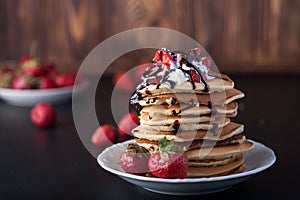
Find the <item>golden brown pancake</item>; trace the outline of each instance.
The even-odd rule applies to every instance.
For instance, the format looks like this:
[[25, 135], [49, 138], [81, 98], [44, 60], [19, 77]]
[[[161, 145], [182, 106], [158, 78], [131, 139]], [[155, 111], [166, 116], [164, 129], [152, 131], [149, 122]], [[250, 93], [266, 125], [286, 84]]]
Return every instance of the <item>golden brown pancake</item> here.
[[165, 115], [171, 116], [175, 115], [182, 116], [196, 116], [208, 114], [214, 113], [212, 114], [225, 114], [223, 115], [235, 113], [237, 110], [238, 106], [237, 102], [232, 102], [226, 105], [221, 105], [215, 106], [212, 108], [206, 105], [202, 105], [180, 104], [176, 104], [172, 106], [165, 105], [153, 106], [147, 106], [142, 109], [140, 113], [143, 114], [148, 114], [152, 119], [156, 115], [161, 116], [159, 115], [167, 116]]
[[188, 177], [207, 177], [214, 176], [222, 174], [226, 174], [226, 173], [238, 168], [239, 167], [243, 164], [244, 160], [241, 156], [240, 158], [236, 159], [235, 160], [224, 165], [220, 165], [213, 167], [189, 167], [188, 170]]
[[179, 133], [174, 133], [167, 131], [161, 131], [149, 130], [140, 125], [134, 129], [133, 129], [132, 133], [134, 137], [150, 140], [157, 141], [163, 138], [163, 137], [167, 137], [168, 141], [173, 139], [177, 142], [181, 142], [197, 140], [201, 139], [218, 141], [227, 139], [235, 135], [242, 133], [244, 129], [244, 125], [231, 122], [226, 126], [223, 128], [218, 128], [214, 130], [208, 130], [186, 131], [182, 131]]
[[209, 159], [205, 160], [189, 160], [189, 166], [192, 167], [214, 167], [220, 165], [224, 165], [229, 163], [237, 159], [238, 158], [242, 157], [240, 156], [233, 156], [231, 157], [226, 158], [217, 160], [210, 159], [209, 161]]
[[[217, 118], [217, 119], [211, 122], [210, 121], [197, 123], [193, 124], [195, 123], [180, 124], [180, 129], [183, 131], [187, 131], [206, 130], [210, 130], [214, 128], [221, 128], [227, 126], [230, 122], [230, 118], [225, 118], [225, 119], [221, 117], [222, 118]], [[159, 131], [167, 131], [171, 132], [174, 128], [174, 123], [175, 121], [172, 122], [172, 124], [164, 124], [160, 125], [156, 124], [148, 124], [147, 122], [141, 121], [141, 126], [146, 129], [150, 130]], [[178, 123], [180, 122], [178, 121], [177, 121]]]
[[[191, 82], [185, 82], [181, 84], [176, 84], [174, 88], [172, 89], [170, 88], [168, 84], [163, 83], [159, 85], [159, 87], [156, 86], [158, 85], [149, 85], [142, 89], [138, 91], [142, 96], [157, 95], [173, 93], [189, 92], [202, 93], [206, 93], [202, 91], [205, 89], [205, 85], [201, 82], [195, 82], [195, 88], [193, 88], [193, 86]], [[208, 85], [209, 89], [209, 93], [216, 92], [224, 91], [225, 90], [232, 89], [234, 86], [234, 82], [226, 75], [225, 74], [221, 74], [221, 75], [223, 79], [215, 78], [217, 79], [207, 80], [206, 82]]]
[[158, 126], [162, 126], [167, 125], [174, 124], [174, 122], [182, 124], [198, 124], [204, 122], [211, 122], [218, 121], [222, 123], [222, 122], [226, 120], [227, 116], [228, 115], [210, 115], [186, 116], [175, 116], [157, 115], [151, 116], [146, 113], [142, 113], [139, 118], [140, 118], [140, 124], [147, 125]]
[[228, 104], [236, 100], [245, 97], [244, 93], [236, 89], [233, 88], [222, 92], [217, 92], [209, 94], [189, 93], [186, 92], [178, 93], [159, 94], [159, 96], [155, 95], [149, 95], [140, 100], [139, 103], [142, 106], [157, 105], [166, 104], [164, 103], [170, 104], [187, 103], [191, 101], [191, 100], [195, 102], [195, 103], [199, 102], [200, 104], [207, 105], [210, 101], [214, 105], [219, 105]]
[[186, 154], [189, 160], [194, 160], [213, 159], [220, 159], [227, 158], [233, 156], [240, 155], [246, 152], [251, 150], [254, 146], [255, 145], [251, 142], [246, 140], [246, 141], [241, 144], [237, 144], [224, 146], [220, 146], [209, 149], [205, 148], [190, 150], [187, 151]]
[[[209, 148], [221, 146], [236, 144], [240, 144], [244, 142], [245, 142], [246, 138], [244, 134], [238, 134], [223, 140], [216, 141], [218, 140], [202, 140], [202, 139], [184, 142], [178, 141], [180, 142], [175, 142], [178, 148], [182, 149], [184, 151], [195, 149], [204, 148]], [[158, 150], [158, 141], [156, 140], [151, 140], [140, 138], [135, 138], [135, 141], [138, 145], [143, 146], [151, 152], [155, 151], [153, 150]]]

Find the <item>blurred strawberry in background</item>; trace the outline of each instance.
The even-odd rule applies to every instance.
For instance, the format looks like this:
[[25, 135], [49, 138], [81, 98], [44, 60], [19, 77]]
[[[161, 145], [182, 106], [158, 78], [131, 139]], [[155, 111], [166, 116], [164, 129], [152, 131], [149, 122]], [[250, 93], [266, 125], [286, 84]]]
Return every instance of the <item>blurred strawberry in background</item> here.
[[41, 62], [38, 58], [30, 55], [27, 55], [22, 57], [19, 61], [17, 65], [11, 68], [5, 67], [2, 69], [0, 69], [0, 87], [4, 88], [17, 89], [48, 89], [60, 87], [67, 87], [75, 85], [76, 76], [76, 72], [60, 72], [55, 64], [47, 62], [45, 63]]
[[97, 128], [93, 134], [91, 139], [92, 143], [98, 146], [107, 146], [111, 144], [116, 142], [117, 136], [117, 132], [115, 128], [111, 125], [108, 124], [104, 125], [103, 125]]
[[114, 86], [119, 90], [122, 91], [133, 92], [138, 84], [141, 82], [141, 77], [145, 71], [151, 64], [151, 63], [145, 61], [141, 61], [133, 68], [128, 71], [123, 70], [118, 72], [114, 77], [113, 82]]
[[118, 127], [119, 134], [122, 136], [131, 135], [131, 133], [132, 129], [133, 129], [139, 125], [139, 121], [137, 116], [133, 113], [126, 113], [119, 122]]
[[129, 72], [124, 71], [120, 71], [114, 78], [114, 84], [117, 89], [124, 91], [130, 91], [134, 89], [135, 85], [133, 80]]
[[56, 76], [54, 81], [55, 81], [56, 86], [59, 87], [66, 87], [74, 85], [76, 78], [76, 73], [70, 72], [72, 73], [62, 73]]
[[50, 104], [42, 102], [33, 107], [30, 114], [32, 123], [37, 126], [43, 128], [48, 127], [54, 125], [55, 120], [56, 116], [54, 108], [50, 105]]

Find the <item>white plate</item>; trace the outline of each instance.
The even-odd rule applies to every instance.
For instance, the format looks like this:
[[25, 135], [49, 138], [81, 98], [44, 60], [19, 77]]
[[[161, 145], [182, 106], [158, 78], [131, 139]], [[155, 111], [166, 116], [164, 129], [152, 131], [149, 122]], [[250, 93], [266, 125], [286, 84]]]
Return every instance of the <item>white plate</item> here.
[[83, 81], [83, 82], [79, 84], [74, 86], [58, 88], [48, 89], [23, 90], [12, 89], [0, 88], [0, 98], [9, 104], [19, 106], [33, 106], [40, 102], [45, 102], [49, 103], [53, 105], [59, 105], [66, 102], [71, 99], [73, 90], [74, 88], [74, 92], [78, 92], [87, 87], [88, 83], [87, 81]]
[[232, 186], [248, 179], [255, 174], [268, 168], [276, 161], [276, 157], [273, 151], [269, 148], [260, 143], [253, 141], [254, 145], [254, 149], [249, 152], [244, 154], [246, 167], [245, 171], [241, 173], [231, 175], [207, 178], [197, 178], [175, 179], [166, 179], [151, 177], [147, 177], [126, 173], [120, 168], [119, 161], [120, 155], [127, 143], [132, 142], [132, 140], [123, 143], [119, 143], [105, 149], [102, 153], [98, 155], [97, 160], [101, 167], [110, 172], [119, 176], [123, 179], [131, 183], [142, 187], [147, 190], [163, 194], [182, 195], [190, 195], [203, 194], [221, 191], [229, 188]]

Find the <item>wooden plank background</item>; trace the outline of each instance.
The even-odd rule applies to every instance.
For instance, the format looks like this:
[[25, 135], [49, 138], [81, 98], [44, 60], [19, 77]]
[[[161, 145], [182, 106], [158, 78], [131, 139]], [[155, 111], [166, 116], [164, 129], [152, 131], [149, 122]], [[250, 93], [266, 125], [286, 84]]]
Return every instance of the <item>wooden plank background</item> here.
[[[294, 0], [11, 0], [10, 0], [0, 0], [0, 60], [16, 59], [33, 49], [37, 49], [37, 55], [45, 60], [52, 60], [67, 69], [76, 69], [88, 53], [99, 43], [109, 37], [122, 31], [137, 27], [155, 26], [169, 28], [182, 32], [196, 39], [211, 54], [221, 71], [233, 73], [300, 73], [300, 0]], [[107, 73], [113, 73], [122, 68], [129, 68], [137, 61], [132, 56], [139, 56], [143, 59], [151, 59], [152, 51], [145, 51], [141, 53], [130, 54], [121, 58], [122, 62], [115, 62], [117, 66], [110, 69]]]

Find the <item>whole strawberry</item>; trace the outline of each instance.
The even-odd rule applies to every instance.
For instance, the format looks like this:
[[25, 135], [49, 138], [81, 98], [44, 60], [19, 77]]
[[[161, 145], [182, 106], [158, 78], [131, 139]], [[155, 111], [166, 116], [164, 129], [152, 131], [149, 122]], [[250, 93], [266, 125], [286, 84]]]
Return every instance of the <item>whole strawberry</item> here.
[[115, 86], [118, 90], [125, 91], [132, 91], [135, 85], [133, 78], [131, 77], [129, 72], [127, 73], [124, 71], [122, 71], [118, 73], [114, 78], [113, 82]]
[[55, 88], [55, 84], [52, 78], [49, 77], [51, 76], [43, 76], [45, 77], [41, 77], [40, 80], [39, 85], [39, 89], [48, 89]]
[[122, 153], [120, 157], [120, 164], [123, 170], [128, 173], [137, 174], [143, 174], [149, 171], [148, 166], [148, 162], [150, 155], [150, 153], [143, 147], [135, 143], [129, 143], [127, 147]]
[[112, 126], [108, 124], [104, 124], [106, 125], [99, 126], [95, 131], [93, 134], [91, 139], [92, 143], [98, 146], [107, 146], [115, 142], [116, 142], [117, 136], [116, 129]]
[[18, 76], [13, 79], [11, 86], [12, 89], [37, 89], [38, 87], [38, 79], [35, 77], [31, 76], [27, 76], [21, 75], [22, 76]]
[[119, 122], [118, 125], [118, 129], [120, 136], [126, 136], [131, 134], [132, 129], [133, 129], [139, 125], [139, 121], [137, 116], [133, 113], [126, 113]]
[[156, 152], [152, 154], [148, 162], [148, 166], [151, 173], [155, 176], [161, 178], [185, 178], [187, 177], [188, 167], [188, 159], [185, 153], [177, 151], [173, 141], [168, 141], [165, 136], [164, 138], [160, 140], [158, 144], [159, 148], [159, 152]]
[[36, 58], [29, 56], [24, 56], [20, 61], [22, 72], [24, 75], [35, 76], [41, 76], [45, 74], [45, 70], [44, 69], [41, 65], [37, 58]]
[[44, 127], [48, 127], [54, 124], [55, 120], [55, 112], [53, 108], [50, 104], [42, 102], [34, 106], [31, 111], [31, 119], [33, 123], [34, 124], [39, 127], [44, 128]]
[[75, 82], [76, 78], [76, 73], [72, 73], [74, 72], [70, 73], [64, 73], [57, 75], [54, 81], [55, 81], [55, 85], [58, 87], [62, 87], [73, 86]]

